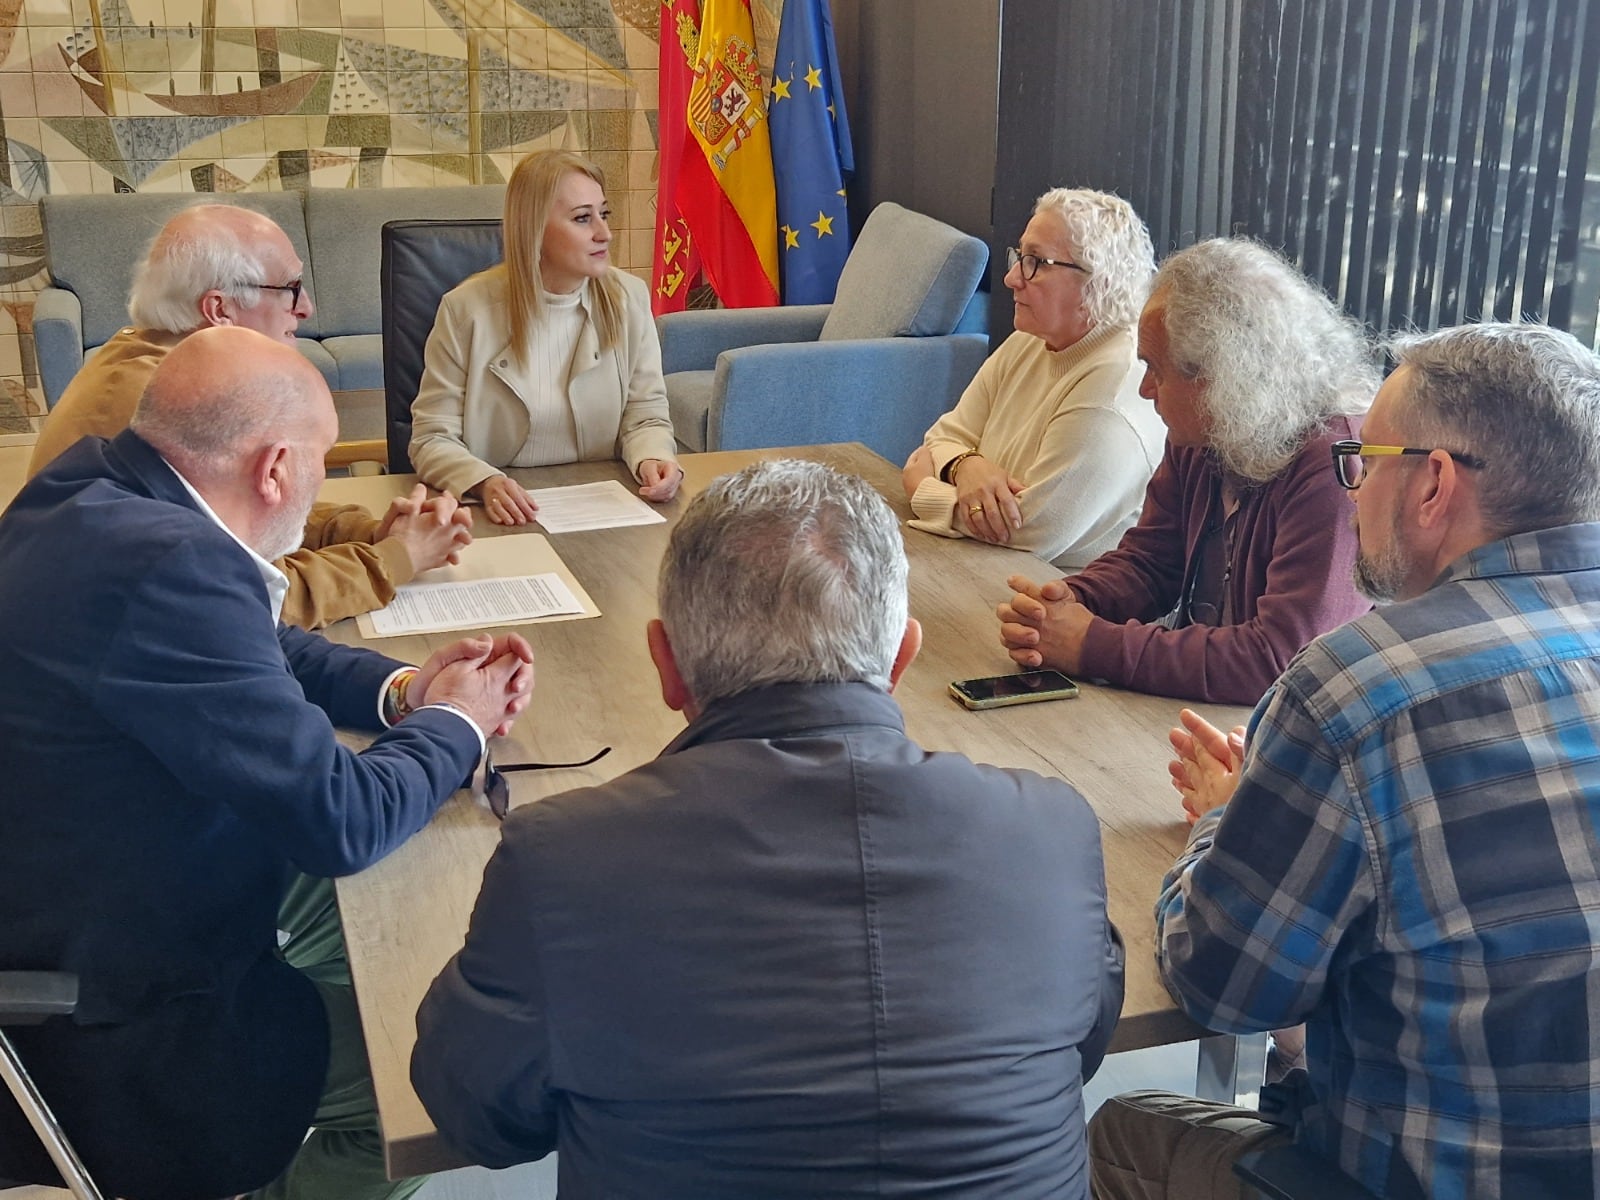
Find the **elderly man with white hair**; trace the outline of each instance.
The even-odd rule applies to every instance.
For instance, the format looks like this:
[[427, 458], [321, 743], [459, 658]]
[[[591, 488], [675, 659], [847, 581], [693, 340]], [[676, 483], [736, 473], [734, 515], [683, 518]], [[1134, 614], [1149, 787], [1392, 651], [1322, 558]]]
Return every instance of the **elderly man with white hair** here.
[[1197, 244], [1163, 261], [1139, 322], [1138, 347], [1146, 369], [1142, 388], [1167, 426], [1167, 448], [1147, 490], [1141, 517], [1119, 544], [1076, 575], [1041, 586], [1019, 575], [1007, 581], [1017, 594], [999, 609], [1001, 643], [1024, 668], [1044, 666], [1142, 691], [1215, 702], [1254, 703], [1304, 643], [1368, 609], [1349, 581], [1356, 541], [1344, 522], [1341, 491], [1324, 468], [1332, 441], [1353, 438], [1379, 381], [1372, 353], [1359, 327], [1286, 261], [1248, 239], [1217, 239]]
[[[233, 205], [200, 204], [179, 211], [159, 230], [136, 273], [128, 305], [133, 325], [118, 332], [85, 363], [46, 418], [29, 461], [30, 478], [85, 436], [114, 437], [128, 426], [141, 395], [160, 362], [190, 333], [212, 327], [244, 327], [293, 346], [299, 322], [311, 316], [314, 302], [302, 282], [302, 265], [286, 233], [267, 216]], [[471, 539], [471, 515], [449, 496], [429, 500], [420, 484], [409, 496], [396, 500], [381, 520], [356, 505], [315, 504], [302, 533], [278, 560], [289, 585], [281, 613], [288, 623], [311, 629], [386, 605], [416, 573], [455, 560]]]
[[655, 760], [609, 783], [542, 800], [512, 812], [486, 874], [464, 947], [437, 978], [420, 1011], [412, 1081], [445, 1138], [474, 1161], [497, 1167], [558, 1151], [562, 1195], [722, 1198], [876, 1195], [1013, 1199], [1087, 1196], [1081, 1081], [1100, 1062], [1122, 1001], [1121, 951], [1107, 917], [1098, 824], [1086, 802], [1066, 783], [924, 750], [909, 740], [891, 690], [918, 650], [921, 627], [907, 615], [907, 562], [893, 511], [867, 484], [818, 464], [775, 461], [718, 480], [685, 511], [661, 566], [660, 616], [647, 635], [665, 701], [691, 723]]

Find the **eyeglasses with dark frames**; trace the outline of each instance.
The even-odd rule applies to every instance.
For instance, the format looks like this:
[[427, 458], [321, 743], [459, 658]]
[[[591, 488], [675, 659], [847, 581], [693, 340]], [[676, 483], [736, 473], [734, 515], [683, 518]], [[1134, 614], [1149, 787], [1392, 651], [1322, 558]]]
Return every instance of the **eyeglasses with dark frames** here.
[[1008, 271], [1020, 264], [1023, 281], [1032, 281], [1041, 266], [1064, 267], [1087, 274], [1087, 269], [1077, 263], [1067, 260], [1056, 260], [1020, 251], [1018, 247], [1008, 247], [1007, 252]]
[[291, 309], [298, 308], [304, 289], [303, 276], [282, 285], [263, 283], [255, 283], [246, 285], [262, 290], [286, 291], [291, 293]]
[[584, 760], [568, 762], [532, 762], [495, 764], [491, 751], [486, 749], [484, 760], [483, 792], [490, 810], [497, 819], [505, 820], [510, 806], [510, 790], [505, 775], [510, 772], [539, 770], [580, 768], [593, 764], [611, 752], [611, 747], [607, 746]]
[[[1331, 450], [1334, 469], [1339, 482], [1344, 489], [1354, 491], [1360, 487], [1366, 473], [1365, 457], [1426, 456], [1441, 448], [1425, 448], [1370, 444], [1350, 439], [1333, 442]], [[1482, 469], [1487, 465], [1484, 461], [1469, 453], [1444, 450], [1456, 463], [1471, 469]]]

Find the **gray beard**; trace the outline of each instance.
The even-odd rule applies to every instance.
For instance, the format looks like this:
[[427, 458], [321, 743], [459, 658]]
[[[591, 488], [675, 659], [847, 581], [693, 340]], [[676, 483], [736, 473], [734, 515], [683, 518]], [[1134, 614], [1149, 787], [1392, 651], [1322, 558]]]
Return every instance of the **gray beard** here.
[[1377, 603], [1395, 602], [1404, 587], [1410, 566], [1393, 537], [1388, 547], [1377, 555], [1359, 554], [1353, 569], [1353, 580], [1358, 591]]
[[286, 512], [276, 519], [261, 537], [257, 552], [262, 558], [273, 563], [301, 547], [311, 507], [309, 502], [298, 512]]

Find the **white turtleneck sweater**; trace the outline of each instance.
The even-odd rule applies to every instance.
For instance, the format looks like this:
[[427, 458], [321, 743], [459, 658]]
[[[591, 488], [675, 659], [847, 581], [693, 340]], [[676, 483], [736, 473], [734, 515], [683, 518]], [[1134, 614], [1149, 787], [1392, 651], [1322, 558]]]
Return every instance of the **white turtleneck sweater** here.
[[[1098, 328], [1059, 352], [1051, 352], [1040, 337], [1015, 331], [985, 363], [953, 409], [938, 420], [924, 437], [936, 470], [971, 448], [1027, 485], [1017, 499], [1025, 522], [1008, 545], [1044, 557], [1065, 570], [1076, 570], [1113, 547], [1139, 516], [1146, 486], [1163, 453], [1166, 430], [1151, 402], [1137, 394], [1142, 375], [1133, 330]], [[948, 537], [969, 536], [964, 513], [957, 512], [957, 489], [935, 477], [923, 481], [912, 498], [912, 527]]]
[[531, 467], [575, 462], [580, 458], [575, 420], [568, 397], [573, 355], [586, 318], [580, 304], [588, 282], [577, 290], [565, 296], [543, 292], [545, 314], [517, 375], [524, 385], [520, 392], [529, 414], [529, 437], [509, 465], [516, 467]]

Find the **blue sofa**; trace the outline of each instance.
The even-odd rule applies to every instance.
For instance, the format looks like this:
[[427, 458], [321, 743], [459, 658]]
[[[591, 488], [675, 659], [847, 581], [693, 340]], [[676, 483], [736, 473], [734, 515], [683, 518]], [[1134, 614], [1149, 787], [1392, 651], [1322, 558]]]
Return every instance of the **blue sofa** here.
[[379, 282], [380, 230], [386, 221], [408, 218], [501, 217], [504, 186], [361, 189], [312, 189], [302, 192], [259, 192], [217, 196], [181, 194], [51, 195], [40, 201], [46, 261], [52, 283], [40, 293], [34, 311], [33, 330], [46, 404], [53, 406], [86, 357], [128, 323], [126, 301], [135, 268], [158, 229], [176, 210], [201, 201], [236, 203], [264, 213], [282, 226], [301, 257], [316, 312], [300, 326], [299, 347], [334, 390], [378, 389], [383, 386]]

